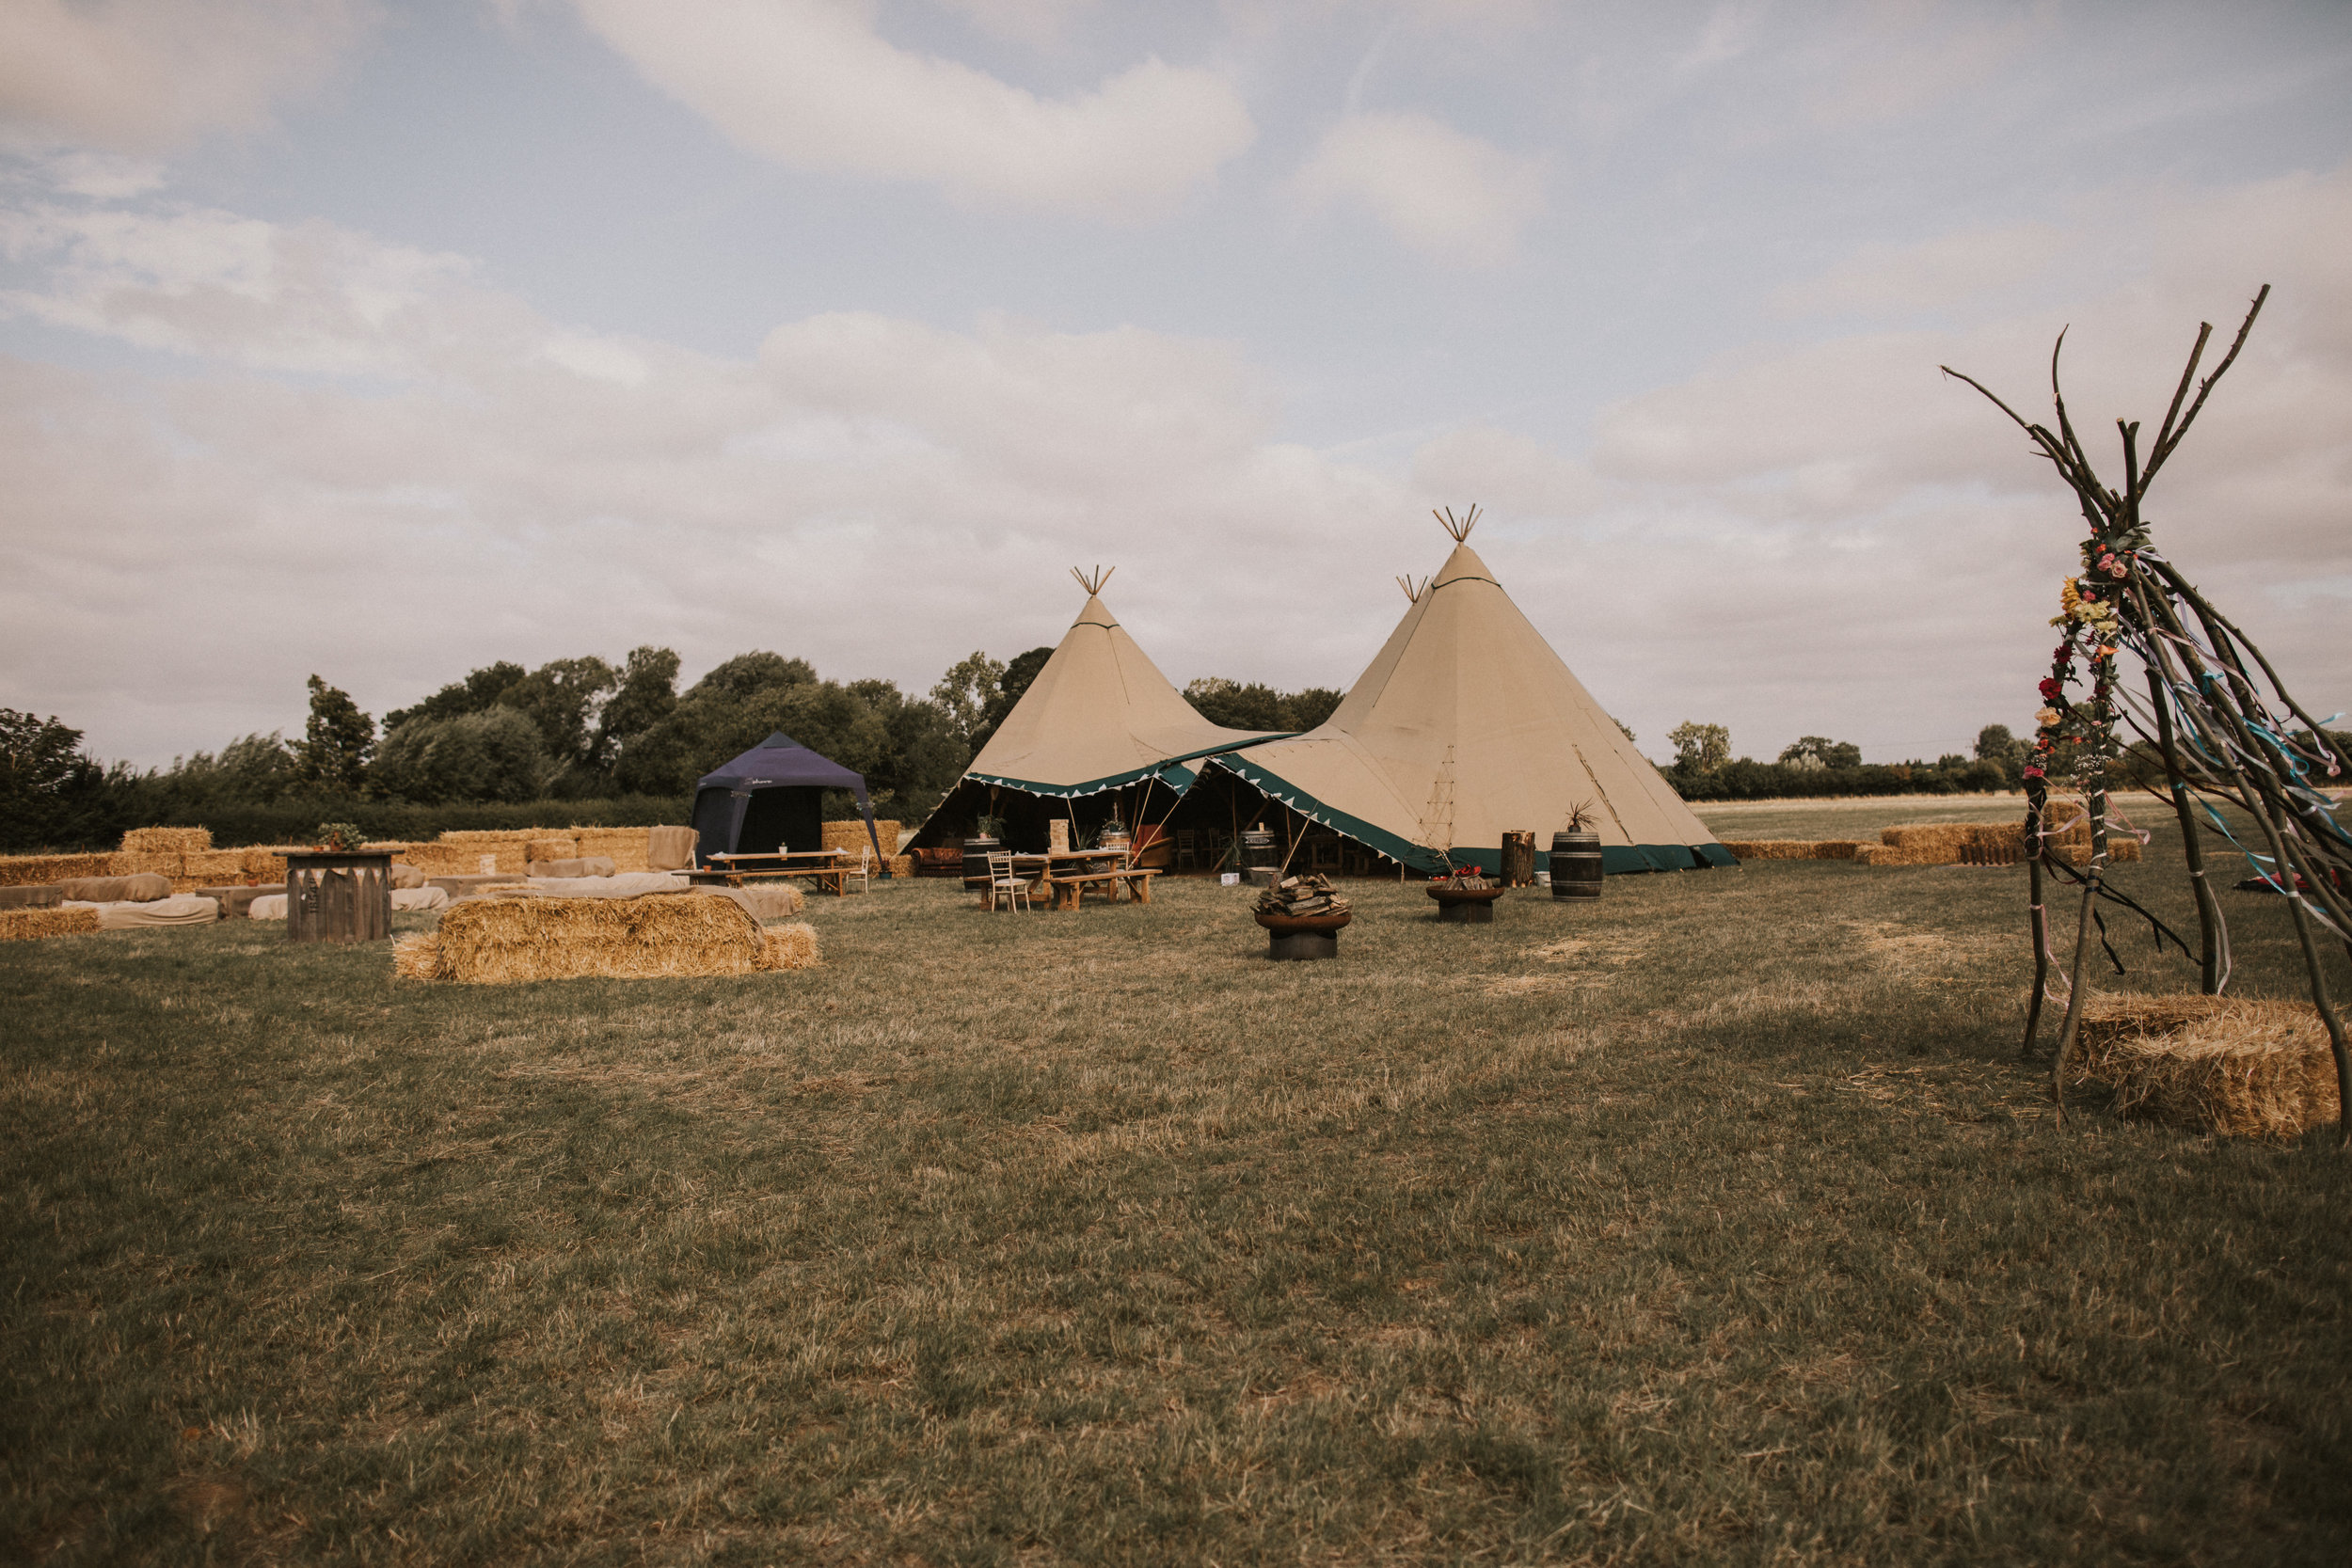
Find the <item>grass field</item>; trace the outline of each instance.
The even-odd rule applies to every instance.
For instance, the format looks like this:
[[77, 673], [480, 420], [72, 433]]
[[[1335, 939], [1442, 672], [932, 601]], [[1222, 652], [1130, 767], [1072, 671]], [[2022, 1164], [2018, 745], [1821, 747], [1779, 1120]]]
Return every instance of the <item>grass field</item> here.
[[[2352, 1165], [2323, 1135], [2256, 1147], [2086, 1113], [2062, 1132], [2014, 1051], [2024, 998], [2023, 870], [1788, 863], [1611, 881], [1589, 908], [1513, 894], [1489, 927], [1437, 926], [1418, 891], [1366, 881], [1338, 963], [1269, 965], [1244, 891], [1185, 880], [1149, 906], [992, 917], [941, 881], [812, 903], [828, 967], [730, 980], [395, 988], [385, 950], [288, 949], [270, 927], [119, 934], [1, 946], [6, 1186], [4, 1560], [37, 1562], [2344, 1562], [2352, 1559]], [[2295, 995], [2293, 938], [2275, 901], [2230, 894], [2241, 990]], [[2117, 920], [2130, 989], [2185, 990], [2193, 972]], [[2190, 920], [2165, 840], [2121, 879]]]

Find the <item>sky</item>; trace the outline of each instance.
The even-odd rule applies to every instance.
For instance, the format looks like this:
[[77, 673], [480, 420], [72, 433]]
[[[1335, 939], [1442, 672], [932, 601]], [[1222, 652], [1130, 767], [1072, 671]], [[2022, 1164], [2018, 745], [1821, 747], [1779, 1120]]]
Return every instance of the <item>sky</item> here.
[[2229, 336], [2259, 285], [2273, 290], [2245, 353], [2150, 496], [2156, 543], [2257, 639], [2314, 712], [2352, 705], [2352, 5], [1543, 3], [1539, 0], [9, 0], [0, 21], [0, 705], [61, 717], [97, 755], [153, 767], [253, 731], [299, 733], [314, 672], [380, 715], [485, 664], [674, 646], [688, 677], [753, 648], [921, 692], [975, 648], [1001, 658], [1058, 639], [1085, 598], [1069, 567], [1116, 566], [1104, 598], [1168, 675], [1346, 688], [1450, 548], [1430, 509], [1481, 507], [1471, 546], [1588, 688], [1661, 759], [1679, 721], [1724, 723], [1739, 755], [1825, 735], [1883, 762], [1966, 751], [1984, 723], [2028, 729], [2081, 520], [2045, 465], [1947, 363], [2042, 418], [2058, 331], [2069, 408], [2101, 463], [2119, 469], [2116, 418], [2158, 423], [2201, 321]]

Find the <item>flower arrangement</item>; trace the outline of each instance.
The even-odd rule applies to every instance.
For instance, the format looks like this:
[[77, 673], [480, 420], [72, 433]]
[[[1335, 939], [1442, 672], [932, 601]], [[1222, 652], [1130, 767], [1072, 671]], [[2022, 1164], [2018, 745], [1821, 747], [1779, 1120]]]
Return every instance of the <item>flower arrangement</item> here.
[[[2128, 592], [2139, 551], [2148, 543], [2144, 529], [2133, 527], [2111, 533], [2101, 531], [2080, 544], [2084, 572], [2062, 580], [2059, 613], [2050, 624], [2062, 629], [2063, 639], [2053, 652], [2051, 673], [2037, 688], [2044, 705], [2036, 712], [2037, 735], [2023, 776], [2029, 782], [2044, 781], [2055, 768], [2074, 771], [2087, 792], [2098, 788], [2109, 759], [2121, 753], [2116, 741], [2115, 658], [2127, 625], [2137, 630]], [[2070, 698], [2067, 688], [2075, 681], [2078, 659], [2090, 689], [2083, 700]]]

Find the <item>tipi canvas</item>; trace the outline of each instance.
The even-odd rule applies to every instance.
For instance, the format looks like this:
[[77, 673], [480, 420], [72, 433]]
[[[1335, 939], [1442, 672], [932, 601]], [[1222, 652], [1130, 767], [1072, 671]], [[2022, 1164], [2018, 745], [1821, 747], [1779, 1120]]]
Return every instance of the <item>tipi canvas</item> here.
[[1545, 865], [1549, 837], [1581, 803], [1601, 839], [1604, 869], [1613, 873], [1737, 865], [1735, 860], [1629, 739], [1511, 600], [1467, 541], [1467, 522], [1455, 531], [1456, 546], [1328, 721], [1311, 732], [1214, 759], [1266, 795], [1415, 870], [1434, 871], [1447, 863], [1498, 867], [1503, 832], [1533, 830]]

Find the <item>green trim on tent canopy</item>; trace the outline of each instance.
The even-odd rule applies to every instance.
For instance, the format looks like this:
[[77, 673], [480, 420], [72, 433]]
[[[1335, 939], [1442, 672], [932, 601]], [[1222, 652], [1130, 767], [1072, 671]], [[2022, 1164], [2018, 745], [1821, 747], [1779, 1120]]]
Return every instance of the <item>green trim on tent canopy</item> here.
[[[1187, 792], [1198, 778], [1198, 770], [1181, 766], [1230, 749], [1222, 743], [1218, 747], [1207, 748], [1176, 757], [1161, 759], [1146, 767], [1098, 779], [1065, 786], [974, 772], [965, 774], [967, 780], [1021, 790], [1027, 793], [1062, 799], [1081, 798], [1125, 786], [1157, 777], [1181, 795]], [[1254, 745], [1273, 740], [1295, 738], [1298, 732], [1269, 736], [1246, 744]], [[1172, 775], [1183, 774], [1182, 783], [1175, 782]]]
[[[1225, 752], [1208, 759], [1241, 777], [1268, 797], [1311, 819], [1344, 833], [1411, 869], [1431, 874], [1445, 868], [1448, 861], [1427, 847], [1412, 843], [1327, 805], [1271, 773]], [[1649, 845], [1606, 846], [1602, 848], [1603, 875], [1637, 874], [1720, 867], [1737, 869], [1739, 861], [1718, 842], [1702, 845]], [[1450, 852], [1454, 863], [1501, 867], [1501, 848], [1457, 847]], [[1549, 869], [1549, 851], [1538, 848], [1537, 870]]]

